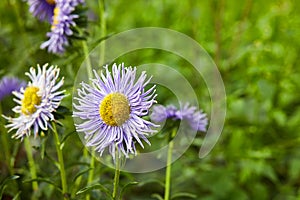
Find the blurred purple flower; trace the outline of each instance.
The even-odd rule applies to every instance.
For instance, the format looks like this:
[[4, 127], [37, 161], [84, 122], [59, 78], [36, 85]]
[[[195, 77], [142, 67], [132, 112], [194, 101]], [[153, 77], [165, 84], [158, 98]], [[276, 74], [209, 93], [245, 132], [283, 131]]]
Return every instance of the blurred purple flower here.
[[202, 110], [199, 111], [195, 106], [191, 106], [187, 103], [186, 102], [181, 109], [177, 109], [174, 105], [166, 105], [168, 106], [157, 105], [153, 107], [153, 111], [150, 117], [152, 121], [157, 122], [161, 122], [167, 120], [165, 119], [180, 120], [187, 120], [192, 129], [199, 131], [206, 131], [206, 127], [208, 123], [208, 120], [205, 113], [204, 114]]
[[25, 87], [26, 85], [26, 83], [25, 82], [18, 79], [19, 78], [4, 76], [0, 81], [0, 101], [5, 97], [12, 94], [13, 91], [17, 91], [18, 90], [22, 87]]
[[65, 52], [65, 47], [69, 45], [68, 38], [66, 37], [73, 35], [73, 30], [72, 32], [71, 28], [76, 26], [76, 24], [74, 20], [75, 19], [79, 17], [77, 14], [72, 14], [72, 13], [77, 5], [84, 3], [84, 1], [82, 0], [56, 0], [55, 7], [53, 10], [53, 14], [51, 22], [51, 32], [47, 33], [48, 40], [43, 43], [42, 43], [41, 47], [42, 49], [47, 48], [49, 52], [57, 54], [61, 54]]
[[43, 21], [47, 21], [50, 23], [52, 19], [53, 13], [55, 6], [55, 0], [28, 0], [29, 7], [29, 11], [33, 14], [33, 16], [37, 17], [39, 20]]

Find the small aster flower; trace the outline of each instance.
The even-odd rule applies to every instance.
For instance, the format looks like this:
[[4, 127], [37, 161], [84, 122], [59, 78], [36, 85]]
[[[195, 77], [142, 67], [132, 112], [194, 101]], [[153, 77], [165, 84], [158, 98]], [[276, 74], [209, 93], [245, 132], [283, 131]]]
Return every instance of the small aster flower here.
[[53, 53], [60, 54], [64, 53], [65, 49], [65, 47], [69, 45], [68, 38], [66, 37], [73, 35], [73, 30], [72, 32], [71, 28], [76, 26], [76, 24], [74, 20], [75, 19], [79, 17], [77, 14], [72, 14], [72, 13], [75, 9], [75, 7], [79, 4], [81, 4], [85, 1], [81, 0], [56, 0], [55, 3], [55, 7], [53, 11], [53, 14], [51, 22], [51, 32], [46, 33], [48, 38], [49, 38], [46, 42], [42, 43], [41, 47], [42, 49], [47, 48], [49, 52]]
[[94, 148], [94, 150], [99, 152], [101, 157], [107, 147], [114, 160], [116, 150], [117, 148], [120, 156], [122, 152], [127, 158], [129, 153], [136, 155], [135, 141], [139, 143], [142, 148], [143, 146], [142, 140], [151, 145], [146, 136], [155, 132], [152, 128], [158, 126], [142, 118], [148, 114], [149, 109], [155, 101], [156, 94], [155, 85], [146, 91], [145, 86], [149, 83], [151, 78], [147, 80], [146, 72], [142, 72], [140, 77], [136, 79], [136, 67], [124, 67], [124, 64], [119, 65], [113, 64], [112, 69], [112, 73], [110, 73], [107, 65], [99, 76], [95, 70], [94, 73], [95, 79], [91, 79], [91, 84], [81, 82], [82, 87], [78, 90], [78, 97], [73, 98], [79, 102], [73, 105], [77, 111], [73, 111], [73, 116], [82, 119], [84, 123], [75, 124], [77, 131], [85, 133], [86, 146]]
[[5, 97], [9, 95], [14, 91], [18, 90], [22, 87], [25, 87], [26, 83], [25, 82], [18, 79], [18, 78], [6, 76], [0, 80], [0, 101]]
[[187, 120], [192, 129], [196, 130], [197, 131], [206, 131], [206, 127], [208, 123], [208, 120], [205, 113], [202, 111], [197, 110], [197, 108], [186, 103], [183, 106], [180, 110], [178, 109], [173, 105], [161, 106], [163, 105], [157, 105], [153, 107], [153, 111], [151, 114], [151, 119], [155, 122], [160, 122], [164, 121], [169, 118], [175, 121], [178, 120]]
[[49, 120], [54, 120], [54, 116], [53, 113], [59, 105], [64, 96], [64, 91], [59, 91], [59, 89], [63, 84], [64, 80], [63, 78], [58, 82], [59, 74], [59, 68], [51, 66], [47, 69], [48, 64], [46, 64], [41, 68], [38, 64], [38, 69], [37, 71], [32, 67], [29, 72], [24, 73], [32, 80], [28, 84], [25, 89], [21, 88], [19, 92], [12, 92], [17, 97], [13, 100], [20, 105], [18, 105], [12, 109], [16, 113], [20, 115], [15, 118], [4, 116], [10, 123], [5, 128], [10, 128], [9, 132], [15, 129], [17, 130], [13, 137], [13, 138], [22, 139], [26, 136], [30, 136], [32, 128], [36, 138], [40, 129], [46, 131], [50, 125]]

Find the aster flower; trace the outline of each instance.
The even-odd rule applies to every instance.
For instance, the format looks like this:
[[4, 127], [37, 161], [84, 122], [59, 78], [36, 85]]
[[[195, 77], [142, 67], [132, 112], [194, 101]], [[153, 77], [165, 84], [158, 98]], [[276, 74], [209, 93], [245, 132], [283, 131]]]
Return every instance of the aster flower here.
[[18, 90], [22, 87], [23, 87], [27, 84], [25, 82], [18, 79], [19, 78], [4, 76], [0, 81], [0, 101], [5, 97], [11, 94], [13, 91]]
[[99, 152], [101, 157], [105, 149], [107, 148], [114, 159], [117, 148], [120, 156], [122, 152], [127, 158], [129, 154], [136, 154], [135, 142], [138, 142], [142, 148], [143, 146], [142, 140], [151, 145], [146, 136], [155, 132], [152, 128], [157, 126], [141, 117], [148, 115], [149, 109], [155, 101], [155, 85], [146, 91], [145, 86], [149, 83], [150, 79], [146, 80], [147, 76], [144, 71], [136, 80], [136, 67], [124, 67], [124, 64], [119, 65], [113, 64], [112, 69], [112, 73], [110, 73], [106, 64], [100, 75], [94, 70], [95, 79], [91, 79], [91, 84], [81, 82], [81, 88], [77, 89], [78, 93], [78, 97], [73, 98], [79, 102], [73, 105], [76, 111], [73, 111], [73, 116], [80, 118], [84, 122], [75, 124], [77, 131], [85, 133], [86, 146], [94, 148], [94, 150]]
[[177, 109], [174, 105], [166, 105], [168, 106], [157, 105], [153, 107], [153, 111], [151, 114], [151, 119], [155, 122], [161, 122], [166, 120], [167, 119], [171, 119], [175, 121], [178, 120], [185, 120], [190, 124], [191, 128], [197, 131], [206, 131], [206, 127], [208, 123], [208, 120], [205, 113], [203, 113], [202, 109], [200, 112], [195, 106], [191, 106], [187, 103], [186, 102], [181, 109]]
[[55, 6], [55, 0], [28, 0], [29, 7], [29, 11], [33, 14], [33, 16], [37, 17], [39, 20], [44, 21], [48, 21], [50, 24], [52, 19], [53, 13]]
[[33, 129], [34, 135], [36, 137], [40, 129], [46, 131], [50, 125], [49, 120], [54, 120], [54, 116], [53, 113], [60, 103], [64, 96], [64, 91], [58, 91], [63, 84], [64, 80], [63, 78], [58, 82], [59, 74], [60, 69], [51, 65], [47, 70], [48, 64], [45, 64], [42, 68], [38, 65], [37, 73], [34, 67], [30, 68], [30, 72], [24, 73], [31, 79], [25, 89], [21, 88], [19, 92], [12, 92], [17, 97], [13, 100], [20, 105], [18, 105], [12, 109], [16, 113], [20, 115], [15, 118], [4, 116], [9, 122], [6, 126], [6, 128], [10, 128], [9, 132], [15, 129], [17, 130], [13, 137], [18, 139], [27, 136], [31, 135], [31, 129]]
[[68, 38], [66, 37], [73, 35], [73, 30], [72, 32], [71, 28], [76, 26], [76, 24], [74, 20], [75, 19], [80, 17], [76, 14], [71, 13], [75, 10], [75, 7], [79, 4], [81, 4], [85, 1], [81, 0], [56, 0], [55, 3], [55, 7], [53, 11], [53, 14], [51, 22], [51, 32], [47, 33], [48, 40], [43, 43], [42, 43], [41, 47], [42, 49], [47, 48], [49, 52], [53, 53], [60, 54], [64, 53], [65, 49], [65, 47], [69, 45]]

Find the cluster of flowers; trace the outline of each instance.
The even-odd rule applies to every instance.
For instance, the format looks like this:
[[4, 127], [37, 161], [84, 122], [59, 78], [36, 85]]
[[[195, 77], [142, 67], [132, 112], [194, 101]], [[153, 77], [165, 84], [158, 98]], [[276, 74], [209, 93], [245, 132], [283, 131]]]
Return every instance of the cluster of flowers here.
[[30, 12], [36, 17], [42, 21], [48, 21], [51, 25], [51, 31], [47, 33], [48, 40], [41, 44], [41, 48], [43, 49], [47, 48], [49, 52], [57, 54], [61, 54], [65, 52], [65, 47], [69, 46], [68, 36], [73, 35], [72, 27], [76, 27], [75, 19], [79, 17], [77, 14], [74, 14], [74, 11], [77, 5], [84, 3], [84, 0], [28, 0], [29, 8]]
[[[88, 83], [81, 82], [81, 88], [77, 89], [78, 96], [74, 98], [76, 102], [73, 105], [74, 109], [73, 116], [78, 118], [83, 122], [75, 124], [77, 131], [85, 134], [86, 146], [93, 148], [102, 155], [103, 151], [107, 148], [114, 159], [116, 153], [115, 150], [118, 149], [120, 155], [136, 154], [135, 142], [139, 143], [143, 147], [142, 140], [149, 144], [147, 136], [155, 132], [154, 127], [158, 126], [142, 117], [149, 115], [149, 110], [156, 101], [156, 85], [147, 90], [145, 88], [149, 83], [151, 78], [147, 79], [146, 72], [142, 72], [140, 76], [136, 78], [136, 67], [125, 67], [123, 63], [119, 65], [113, 64], [111, 73], [106, 65], [99, 75], [95, 70], [94, 72], [94, 78], [91, 78]], [[10, 122], [6, 126], [10, 131], [17, 130], [13, 137], [22, 139], [33, 131], [34, 136], [37, 137], [40, 131], [47, 131], [51, 126], [50, 122], [55, 120], [54, 113], [65, 96], [65, 91], [59, 89], [63, 86], [64, 78], [59, 79], [59, 68], [46, 64], [41, 67], [38, 65], [37, 70], [33, 67], [26, 74], [30, 79], [27, 85], [15, 79], [3, 79], [0, 83], [0, 95], [7, 95], [9, 90], [20, 90], [11, 92], [16, 97], [14, 100], [18, 105], [12, 109], [19, 116], [14, 117], [2, 116]], [[201, 111], [197, 111], [196, 107], [186, 105], [180, 110], [171, 105], [165, 107], [160, 105], [155, 106], [151, 115], [152, 121], [158, 122], [170, 118], [176, 120], [188, 120], [192, 128], [196, 130], [205, 131], [207, 123], [206, 115]], [[7, 90], [3, 89], [7, 85], [11, 86]]]
[[[207, 121], [206, 114], [201, 111], [198, 111], [196, 107], [186, 104], [179, 110], [173, 105], [164, 106], [160, 105], [154, 106], [152, 115], [150, 116], [153, 123], [143, 118], [149, 114], [149, 110], [156, 101], [156, 85], [147, 90], [145, 88], [152, 78], [147, 78], [146, 72], [142, 72], [140, 76], [136, 77], [136, 67], [125, 67], [123, 63], [119, 65], [113, 64], [111, 73], [106, 65], [99, 75], [95, 70], [94, 77], [89, 79], [88, 83], [81, 82], [81, 88], [77, 89], [78, 94], [73, 105], [73, 117], [80, 119], [80, 123], [75, 124], [77, 132], [83, 132], [86, 146], [98, 151], [101, 156], [106, 148], [114, 158], [118, 148], [118, 155], [124, 155], [127, 157], [131, 154], [137, 155], [135, 143], [137, 143], [144, 148], [142, 141], [150, 144], [147, 136], [156, 132], [155, 127], [159, 127], [154, 122], [162, 122], [169, 118], [173, 120], [186, 120], [193, 129], [197, 131], [206, 131]], [[38, 64], [37, 69], [32, 67], [29, 72], [25, 73], [30, 79], [27, 84], [19, 79], [10, 77], [4, 77], [0, 82], [0, 100], [11, 93], [15, 96], [14, 100], [18, 105], [13, 108], [18, 117], [10, 117], [2, 115], [9, 122], [5, 127], [10, 129], [8, 131], [16, 130], [16, 133], [11, 137], [21, 139], [32, 134], [36, 137], [43, 131], [47, 131], [51, 126], [51, 121], [55, 121], [55, 113], [65, 95], [65, 91], [59, 89], [63, 86], [64, 78], [59, 78], [60, 69], [56, 66], [49, 66], [46, 64], [41, 67]], [[61, 54], [69, 44], [68, 37], [73, 34], [72, 27], [76, 27], [75, 19], [79, 17], [74, 11], [79, 4], [83, 4], [85, 0], [27, 0], [33, 15], [42, 21], [48, 21], [51, 25], [51, 32], [46, 33], [50, 39], [42, 44], [40, 48], [47, 48], [49, 52]]]

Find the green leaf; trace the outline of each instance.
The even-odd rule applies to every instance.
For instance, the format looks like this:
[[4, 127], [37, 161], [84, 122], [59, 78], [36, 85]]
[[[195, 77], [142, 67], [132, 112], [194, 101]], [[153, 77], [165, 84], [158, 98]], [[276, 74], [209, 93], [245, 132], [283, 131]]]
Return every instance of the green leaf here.
[[155, 183], [163, 187], [164, 189], [164, 183], [157, 179], [150, 179], [146, 181], [144, 181], [139, 183], [138, 186], [141, 187], [147, 184], [154, 183]]
[[13, 180], [15, 180], [21, 177], [17, 175], [13, 175], [8, 177], [3, 180], [0, 186], [0, 199], [2, 199], [3, 192], [5, 188], [7, 183]]
[[48, 154], [45, 150], [44, 154], [46, 158], [47, 158], [59, 169], [60, 166], [58, 162], [55, 160], [49, 155]]
[[63, 119], [65, 119], [65, 116], [70, 115], [72, 114], [68, 108], [64, 106], [59, 106], [56, 110], [56, 112], [54, 112], [54, 116], [56, 120]]
[[34, 179], [31, 179], [23, 181], [23, 183], [29, 183], [34, 181], [43, 182], [47, 183], [53, 186], [59, 191], [62, 193], [62, 191], [60, 187], [59, 187], [53, 182], [45, 178], [38, 178]]
[[153, 198], [155, 198], [159, 200], [164, 200], [163, 197], [162, 198], [159, 194], [155, 193], [150, 196]]
[[45, 149], [46, 145], [46, 141], [48, 137], [42, 137], [41, 148], [40, 155], [41, 153], [41, 159], [43, 160], [45, 156], [45, 151], [46, 147]]
[[77, 178], [78, 178], [92, 169], [93, 168], [89, 168], [84, 170], [83, 170], [76, 174], [74, 178], [73, 177], [73, 182], [75, 182]]
[[14, 197], [12, 200], [16, 200], [21, 198], [19, 197], [22, 191], [19, 191]]
[[87, 192], [91, 190], [98, 189], [103, 192], [109, 197], [112, 199], [113, 199], [111, 193], [110, 195], [110, 191], [104, 186], [100, 184], [97, 184], [89, 186], [83, 188], [76, 192], [76, 195], [82, 194]]
[[68, 133], [69, 134], [64, 135], [64, 136], [61, 141], [61, 145], [64, 144], [64, 143], [69, 137], [70, 136], [75, 133], [77, 132], [74, 130], [73, 131]]
[[177, 193], [171, 196], [171, 199], [175, 199], [178, 198], [182, 199], [183, 197], [187, 197], [193, 199], [197, 198], [197, 196], [195, 194], [183, 192], [179, 192], [181, 193]]
[[121, 189], [120, 194], [120, 198], [119, 198], [120, 200], [123, 195], [123, 193], [127, 190], [125, 189], [129, 189], [127, 188], [138, 184], [138, 182], [131, 182], [129, 183], [128, 183]]
[[67, 107], [63, 106], [59, 106], [56, 110], [56, 112], [61, 114], [64, 115], [71, 115], [72, 113]]

